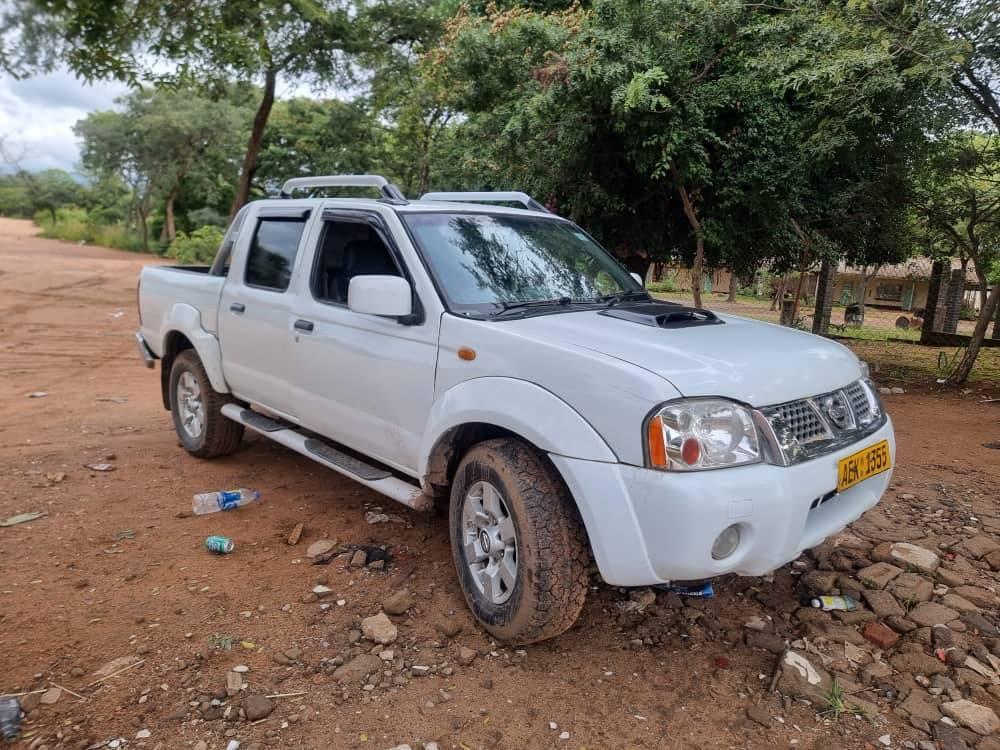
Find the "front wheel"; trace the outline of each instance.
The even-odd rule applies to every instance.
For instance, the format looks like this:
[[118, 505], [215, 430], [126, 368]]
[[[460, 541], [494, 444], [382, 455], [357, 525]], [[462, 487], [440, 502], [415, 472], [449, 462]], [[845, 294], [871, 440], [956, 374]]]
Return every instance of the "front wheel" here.
[[495, 439], [474, 446], [461, 461], [452, 486], [450, 505], [451, 544], [460, 584], [472, 612], [485, 629], [499, 639], [517, 644], [532, 643], [556, 636], [573, 625], [583, 607], [587, 589], [588, 550], [585, 533], [572, 499], [552, 465], [538, 451], [514, 439]]
[[243, 425], [228, 419], [221, 414], [221, 407], [232, 400], [229, 396], [217, 392], [213, 389], [199, 357], [193, 349], [181, 351], [174, 359], [170, 373], [169, 388], [171, 411], [176, 432], [185, 449], [192, 455], [201, 458], [211, 458], [231, 454], [239, 447], [244, 431]]

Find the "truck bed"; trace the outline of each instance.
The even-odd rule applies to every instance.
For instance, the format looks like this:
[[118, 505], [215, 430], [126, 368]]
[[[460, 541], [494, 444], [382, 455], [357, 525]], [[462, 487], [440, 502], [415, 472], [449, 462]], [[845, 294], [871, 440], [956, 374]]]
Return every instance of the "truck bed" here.
[[217, 317], [219, 301], [225, 277], [209, 274], [209, 266], [145, 266], [141, 272], [139, 301], [143, 333], [150, 346], [157, 355], [161, 355], [162, 339], [167, 329], [165, 323], [172, 308], [177, 305], [187, 305], [199, 311], [202, 329], [213, 334], [217, 331]]

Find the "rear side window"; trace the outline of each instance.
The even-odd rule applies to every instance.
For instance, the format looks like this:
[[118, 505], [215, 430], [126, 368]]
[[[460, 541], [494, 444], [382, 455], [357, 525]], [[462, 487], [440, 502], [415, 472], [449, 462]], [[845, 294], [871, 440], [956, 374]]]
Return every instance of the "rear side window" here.
[[306, 219], [272, 218], [263, 218], [259, 221], [248, 255], [245, 277], [246, 285], [282, 292], [288, 288], [294, 263], [299, 247]]

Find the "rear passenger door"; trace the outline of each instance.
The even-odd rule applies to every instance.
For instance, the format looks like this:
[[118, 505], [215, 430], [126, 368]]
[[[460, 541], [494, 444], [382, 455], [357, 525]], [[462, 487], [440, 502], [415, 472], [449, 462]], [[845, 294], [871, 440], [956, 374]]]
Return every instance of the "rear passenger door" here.
[[288, 356], [292, 340], [291, 308], [292, 304], [291, 282], [299, 264], [309, 211], [301, 209], [276, 209], [261, 208], [253, 219], [252, 232], [241, 231], [242, 251], [234, 254], [220, 302], [219, 331], [225, 378], [235, 395], [261, 405], [287, 418], [295, 419], [296, 410], [289, 386]]

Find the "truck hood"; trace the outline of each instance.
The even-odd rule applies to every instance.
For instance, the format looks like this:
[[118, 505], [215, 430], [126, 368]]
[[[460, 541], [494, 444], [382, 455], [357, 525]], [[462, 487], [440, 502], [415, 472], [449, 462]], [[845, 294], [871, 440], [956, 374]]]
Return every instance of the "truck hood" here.
[[858, 358], [848, 349], [830, 340], [801, 331], [736, 316], [717, 315], [725, 324], [672, 328], [660, 328], [602, 315], [598, 311], [589, 310], [537, 316], [494, 324], [511, 327], [512, 332], [549, 342], [554, 346], [570, 345], [604, 354], [653, 372], [668, 381], [684, 396], [722, 396], [757, 406], [776, 404], [823, 393], [842, 387], [862, 376]]

